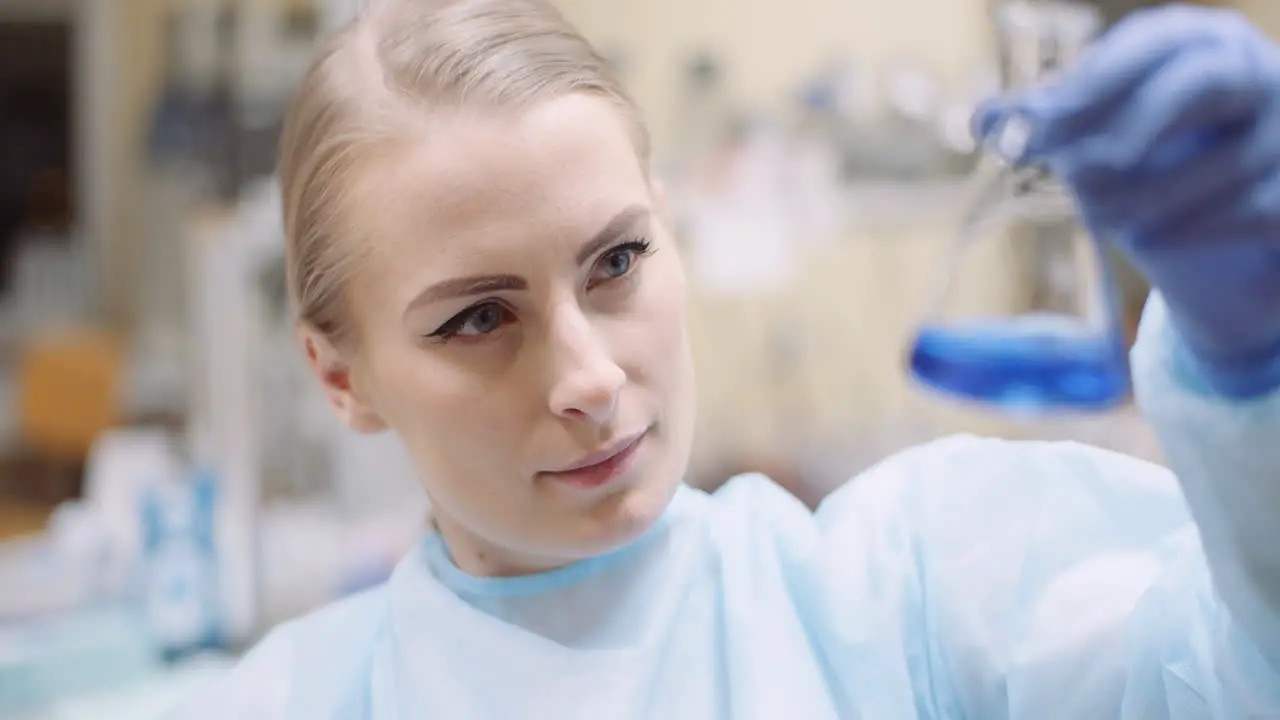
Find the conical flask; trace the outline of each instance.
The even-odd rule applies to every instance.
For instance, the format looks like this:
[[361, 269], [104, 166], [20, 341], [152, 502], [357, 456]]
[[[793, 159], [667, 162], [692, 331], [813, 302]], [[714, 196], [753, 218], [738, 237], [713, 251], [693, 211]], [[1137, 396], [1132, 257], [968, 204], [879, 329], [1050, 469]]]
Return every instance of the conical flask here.
[[[1087, 227], [1069, 190], [1044, 166], [1017, 164], [1031, 130], [1025, 119], [1014, 116], [995, 131], [969, 183], [970, 200], [960, 219], [930, 306], [930, 313], [916, 335], [909, 362], [913, 375], [926, 386], [952, 397], [1020, 412], [1098, 411], [1123, 403], [1129, 393], [1127, 350], [1118, 289], [1103, 246]], [[1099, 26], [1094, 15], [1080, 6], [1055, 2], [1019, 2], [1006, 5], [998, 23], [1007, 92], [1046, 80], [1049, 74], [1074, 61]]]

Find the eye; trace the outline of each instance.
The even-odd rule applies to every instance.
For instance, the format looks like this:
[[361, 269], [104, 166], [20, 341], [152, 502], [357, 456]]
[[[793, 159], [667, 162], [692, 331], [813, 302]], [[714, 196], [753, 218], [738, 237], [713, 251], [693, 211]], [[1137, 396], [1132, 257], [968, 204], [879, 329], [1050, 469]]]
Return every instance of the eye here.
[[455, 339], [478, 339], [490, 334], [515, 320], [514, 314], [505, 306], [497, 302], [489, 301], [469, 308], [456, 315], [429, 336], [444, 341]]
[[594, 287], [603, 283], [626, 276], [631, 272], [640, 258], [651, 253], [651, 243], [647, 240], [635, 240], [615, 247], [602, 256], [593, 271], [588, 287]]

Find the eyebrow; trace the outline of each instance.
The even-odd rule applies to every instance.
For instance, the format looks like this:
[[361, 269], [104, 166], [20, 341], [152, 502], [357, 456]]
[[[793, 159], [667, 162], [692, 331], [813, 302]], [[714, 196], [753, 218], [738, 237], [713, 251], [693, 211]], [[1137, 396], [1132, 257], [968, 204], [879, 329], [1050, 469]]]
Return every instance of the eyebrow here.
[[456, 278], [448, 280], [432, 285], [417, 296], [409, 305], [410, 309], [441, 300], [487, 294], [495, 292], [527, 289], [528, 285], [525, 279], [512, 275], [494, 275]]
[[580, 249], [576, 257], [577, 264], [582, 265], [606, 247], [612, 244], [631, 230], [639, 220], [648, 216], [649, 212], [647, 207], [636, 204], [628, 207], [616, 215], [588, 242]]
[[[501, 291], [528, 290], [528, 281], [516, 275], [490, 275], [455, 278], [434, 284], [418, 295], [409, 305], [409, 309], [443, 300], [480, 295]], [[649, 208], [636, 204], [628, 207], [616, 215], [579, 250], [575, 259], [578, 265], [584, 264], [606, 247], [614, 243], [631, 230], [639, 220], [648, 216]]]

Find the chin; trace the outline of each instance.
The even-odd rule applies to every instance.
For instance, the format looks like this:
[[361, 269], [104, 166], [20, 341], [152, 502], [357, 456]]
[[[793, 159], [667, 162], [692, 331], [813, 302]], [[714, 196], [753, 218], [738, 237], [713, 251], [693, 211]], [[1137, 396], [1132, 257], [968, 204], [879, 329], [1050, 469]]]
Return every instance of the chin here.
[[676, 475], [674, 479], [650, 478], [624, 489], [604, 500], [590, 511], [582, 528], [585, 536], [580, 536], [575, 555], [585, 558], [607, 553], [621, 548], [640, 538], [661, 518], [669, 505], [680, 483]]

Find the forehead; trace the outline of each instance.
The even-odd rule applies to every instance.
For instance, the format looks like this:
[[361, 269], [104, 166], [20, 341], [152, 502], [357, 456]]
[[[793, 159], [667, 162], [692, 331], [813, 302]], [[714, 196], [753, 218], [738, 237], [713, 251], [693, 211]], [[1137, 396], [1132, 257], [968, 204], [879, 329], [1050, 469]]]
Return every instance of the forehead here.
[[418, 135], [392, 154], [367, 165], [356, 180], [356, 201], [349, 215], [366, 243], [370, 261], [405, 260], [408, 256], [441, 261], [515, 249], [521, 242], [549, 242], [561, 237], [580, 243], [627, 205], [648, 202], [647, 176], [636, 153], [628, 123], [610, 102], [580, 94], [550, 100], [514, 114], [463, 109], [428, 117], [415, 127]]

